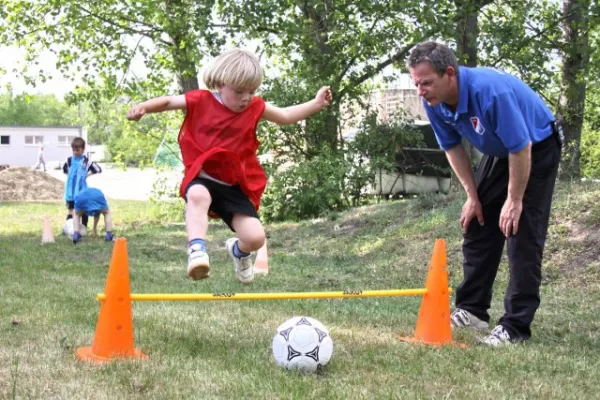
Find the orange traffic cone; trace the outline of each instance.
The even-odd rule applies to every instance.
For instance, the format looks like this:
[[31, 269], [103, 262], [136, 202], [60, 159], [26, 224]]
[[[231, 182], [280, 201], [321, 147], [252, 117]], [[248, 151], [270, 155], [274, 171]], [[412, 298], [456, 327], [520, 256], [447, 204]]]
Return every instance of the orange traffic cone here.
[[134, 348], [134, 343], [132, 313], [126, 239], [118, 238], [115, 242], [110, 266], [105, 286], [106, 299], [102, 303], [96, 329], [93, 343], [91, 347], [82, 347], [77, 349], [77, 355], [80, 359], [100, 363], [108, 362], [116, 358], [148, 358], [139, 350]]
[[54, 243], [55, 241], [51, 228], [50, 223], [48, 216], [44, 216], [43, 219], [43, 230], [41, 243], [43, 244], [50, 243]]
[[268, 266], [267, 243], [266, 238], [264, 244], [258, 251], [257, 255], [255, 260], [254, 269], [255, 274], [268, 274], [269, 266]]
[[424, 295], [418, 316], [414, 338], [401, 338], [402, 340], [436, 346], [440, 346], [448, 344], [452, 344], [452, 332], [450, 322], [450, 303], [448, 283], [448, 275], [446, 253], [446, 244], [444, 240], [438, 239], [435, 244], [426, 283], [427, 294]]

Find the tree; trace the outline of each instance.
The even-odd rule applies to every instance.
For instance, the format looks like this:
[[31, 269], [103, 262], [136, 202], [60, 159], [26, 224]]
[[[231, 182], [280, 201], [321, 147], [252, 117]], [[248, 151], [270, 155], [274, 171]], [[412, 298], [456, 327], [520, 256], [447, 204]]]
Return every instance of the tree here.
[[[177, 86], [181, 93], [198, 88], [198, 65], [204, 54], [218, 52], [223, 41], [216, 31], [219, 27], [212, 23], [214, 0], [201, 1], [187, 0], [141, 1], [99, 0], [27, 0], [9, 2], [0, 12], [0, 16], [5, 22], [0, 29], [1, 42], [12, 42], [28, 49], [28, 59], [35, 63], [40, 50], [49, 49], [57, 54], [59, 69], [68, 80], [78, 76], [86, 86], [96, 90], [101, 83], [103, 92], [92, 90], [83, 92], [89, 98], [97, 102], [100, 97], [113, 97], [118, 93], [126, 93], [133, 97], [140, 91], [162, 92], [171, 85], [173, 75], [177, 76]], [[144, 79], [131, 74], [131, 64], [139, 56], [149, 71]]]
[[[244, 27], [246, 35], [262, 42], [267, 56], [272, 60], [277, 60], [281, 75], [270, 84], [269, 96], [277, 96], [276, 100], [286, 100], [280, 104], [303, 101], [320, 85], [329, 84], [334, 94], [334, 103], [325, 112], [324, 118], [310, 118], [302, 132], [295, 131], [296, 135], [301, 134], [309, 149], [325, 145], [334, 150], [339, 147], [340, 104], [345, 101], [358, 101], [369, 89], [368, 82], [390, 66], [401, 66], [414, 44], [433, 36], [444, 36], [450, 28], [445, 22], [446, 15], [454, 12], [451, 2], [428, 1], [350, 0], [335, 1], [327, 0], [304, 1], [294, 0], [265, 0], [258, 2], [238, 1], [221, 2], [219, 11], [227, 27]], [[282, 92], [292, 92], [300, 97], [295, 98]], [[289, 142], [289, 147], [298, 145]]]
[[565, 169], [570, 176], [577, 177], [581, 176], [580, 160], [581, 156], [581, 136], [583, 124], [585, 107], [587, 75], [590, 58], [589, 36], [591, 4], [591, 0], [563, 0], [563, 11], [564, 23], [563, 27], [564, 37], [564, 44], [561, 49], [563, 62], [562, 67], [562, 81], [563, 91], [560, 100], [559, 113], [563, 120], [563, 126], [565, 138], [565, 158], [566, 164]]
[[457, 9], [456, 20], [456, 30], [457, 56], [460, 64], [472, 67], [477, 67], [477, 62], [479, 29], [478, 16], [481, 9], [495, 0], [454, 0]]
[[22, 94], [14, 96], [11, 91], [4, 94], [0, 94], [0, 125], [31, 126], [76, 126], [80, 124], [77, 107], [68, 105], [64, 102], [59, 100], [53, 95], [34, 95]]

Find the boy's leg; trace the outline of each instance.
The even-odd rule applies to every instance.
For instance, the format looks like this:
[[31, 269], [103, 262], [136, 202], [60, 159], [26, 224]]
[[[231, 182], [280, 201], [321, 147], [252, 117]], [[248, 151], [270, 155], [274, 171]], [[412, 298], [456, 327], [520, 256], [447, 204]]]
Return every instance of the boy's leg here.
[[[109, 209], [105, 210], [102, 210], [101, 212], [104, 218], [105, 230], [106, 232], [105, 237], [105, 241], [110, 242], [108, 241], [113, 241], [113, 228], [112, 215]], [[96, 218], [95, 216], [94, 223], [96, 227]]]
[[70, 200], [66, 200], [66, 206], [68, 210], [68, 213], [66, 219], [67, 221], [72, 218], [73, 218], [74, 210], [74, 201]]
[[74, 230], [73, 239], [72, 239], [74, 244], [76, 244], [80, 239], [81, 241], [80, 226], [80, 216], [83, 215], [83, 212], [75, 212], [74, 215], [73, 222]]
[[259, 249], [263, 246], [265, 239], [265, 232], [261, 222], [258, 218], [235, 212], [232, 220], [232, 226], [237, 234], [239, 251], [240, 250], [245, 253], [250, 253]]
[[200, 181], [193, 181], [188, 188], [186, 195], [187, 204], [186, 209], [186, 229], [188, 237], [188, 263], [187, 272], [188, 276], [194, 280], [198, 280], [208, 278], [210, 270], [209, 265], [209, 258], [206, 252], [206, 247], [205, 240], [208, 228], [208, 213], [212, 200], [209, 190]]
[[226, 246], [234, 262], [237, 279], [244, 284], [248, 284], [252, 282], [254, 278], [254, 267], [251, 256], [251, 252], [258, 250], [264, 244], [265, 238], [265, 232], [260, 220], [256, 217], [237, 212], [233, 214], [230, 226], [237, 234], [238, 238], [227, 239]]
[[199, 238], [204, 239], [206, 236], [208, 228], [208, 212], [212, 199], [208, 190], [203, 184], [195, 184], [188, 189], [186, 196], [187, 200], [186, 215], [186, 229], [189, 241]]

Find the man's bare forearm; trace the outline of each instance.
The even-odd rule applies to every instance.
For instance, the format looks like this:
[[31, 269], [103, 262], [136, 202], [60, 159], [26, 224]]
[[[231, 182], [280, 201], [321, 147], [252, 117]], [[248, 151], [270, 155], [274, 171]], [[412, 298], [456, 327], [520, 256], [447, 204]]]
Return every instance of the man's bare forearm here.
[[447, 157], [452, 168], [456, 174], [469, 197], [474, 199], [478, 198], [476, 185], [470, 161], [468, 156], [462, 144], [460, 144], [446, 151]]
[[531, 143], [517, 153], [509, 153], [509, 172], [508, 195], [509, 199], [516, 201], [522, 201], [530, 175], [531, 163]]

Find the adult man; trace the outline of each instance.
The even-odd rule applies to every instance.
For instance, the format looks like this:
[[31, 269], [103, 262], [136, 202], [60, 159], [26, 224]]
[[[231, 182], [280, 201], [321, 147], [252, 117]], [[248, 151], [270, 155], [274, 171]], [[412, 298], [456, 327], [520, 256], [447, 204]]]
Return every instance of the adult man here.
[[[481, 342], [495, 347], [529, 339], [531, 335], [530, 326], [540, 302], [541, 264], [553, 193], [560, 157], [561, 142], [552, 113], [536, 93], [516, 77], [490, 68], [473, 68], [459, 67], [452, 51], [445, 45], [433, 42], [425, 42], [416, 46], [408, 60], [409, 71], [421, 97], [440, 146], [446, 153], [450, 164], [467, 193], [460, 220], [464, 233], [463, 249], [464, 261], [463, 265], [464, 277], [456, 292], [456, 308], [451, 317], [452, 327], [460, 328], [488, 329], [489, 313], [493, 286], [505, 243], [508, 242], [508, 254], [510, 277], [504, 300], [505, 312], [494, 329]], [[467, 153], [461, 143], [464, 137], [484, 155], [474, 177]]]

